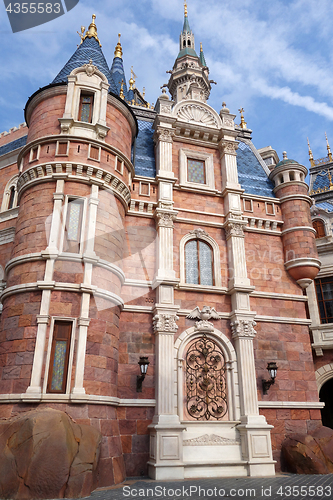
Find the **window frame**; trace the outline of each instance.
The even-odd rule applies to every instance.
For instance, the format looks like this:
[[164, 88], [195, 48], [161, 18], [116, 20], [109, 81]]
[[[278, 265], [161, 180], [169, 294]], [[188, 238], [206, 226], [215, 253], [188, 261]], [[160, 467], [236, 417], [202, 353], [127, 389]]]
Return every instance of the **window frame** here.
[[[69, 152], [69, 141], [62, 141], [60, 140], [56, 142], [56, 151], [55, 156], [68, 156]], [[67, 144], [66, 153], [59, 153], [59, 148], [60, 144]]]
[[[139, 195], [142, 196], [150, 197], [150, 183], [146, 182], [144, 182], [140, 181], [139, 186]], [[142, 186], [148, 186], [148, 193], [144, 193], [142, 189]]]
[[[265, 207], [266, 215], [276, 216], [274, 215], [276, 215], [275, 204], [272, 202], [265, 202]], [[272, 213], [269, 212], [268, 207], [272, 207]]]
[[[325, 222], [321, 219], [317, 219], [319, 218], [312, 220], [312, 225], [316, 232], [315, 234], [315, 238], [318, 239], [326, 237], [327, 233], [326, 232], [326, 226]], [[320, 235], [319, 232], [315, 226], [315, 224], [322, 224], [322, 228], [324, 233], [323, 235]]]
[[[86, 215], [86, 206], [87, 202], [86, 198], [68, 195], [66, 195], [63, 214], [61, 239], [60, 246], [62, 252], [67, 253], [73, 253], [79, 255], [83, 253], [84, 240], [85, 234], [84, 234]], [[69, 205], [72, 201], [77, 201], [75, 200], [79, 200], [82, 205], [82, 210], [80, 216], [80, 235], [78, 245], [78, 252], [74, 252], [66, 250], [64, 250], [65, 244], [67, 240], [66, 233], [66, 229], [68, 222], [69, 213], [68, 209]]]
[[[243, 198], [243, 211], [246, 212], [253, 212], [253, 200], [249, 198]], [[251, 208], [249, 209], [246, 208], [246, 202], [249, 202], [251, 206]]]
[[[86, 123], [91, 124], [93, 123], [94, 113], [95, 93], [84, 89], [81, 89], [79, 99], [78, 115], [77, 120], [82, 123]], [[82, 122], [81, 117], [83, 102], [83, 98], [85, 97], [91, 97], [92, 99], [92, 103], [90, 104], [89, 117], [89, 121], [83, 121]]]
[[[209, 192], [214, 193], [218, 192], [215, 186], [213, 154], [208, 153], [204, 153], [199, 151], [189, 149], [181, 148], [179, 152], [179, 181], [180, 187], [189, 188], [192, 190]], [[190, 182], [188, 179], [188, 159], [192, 160], [203, 161], [205, 168], [205, 184]]]
[[[69, 394], [71, 389], [71, 379], [73, 366], [74, 352], [75, 339], [76, 325], [77, 321], [76, 318], [66, 317], [51, 317], [50, 332], [49, 336], [47, 354], [45, 366], [45, 373], [43, 385], [43, 394]], [[64, 370], [64, 375], [66, 372], [66, 383], [63, 383], [64, 392], [54, 391], [49, 391], [49, 384], [52, 379], [51, 374], [51, 368], [53, 368], [52, 350], [54, 343], [54, 336], [55, 326], [56, 322], [64, 322], [72, 324], [71, 329], [69, 336], [69, 344], [68, 355], [67, 370]]]
[[[328, 316], [327, 314], [326, 305], [324, 305], [328, 302], [331, 302], [333, 308], [333, 299], [325, 300], [324, 299], [323, 291], [322, 286], [322, 281], [327, 280], [331, 280], [326, 283], [331, 283], [332, 285], [332, 294], [333, 292], [333, 276], [327, 276], [325, 277], [320, 277], [315, 279], [315, 289], [317, 301], [320, 323], [323, 324], [327, 325], [328, 324], [332, 324], [333, 322], [333, 316]], [[322, 297], [321, 301], [318, 296], [317, 287], [319, 284]], [[320, 302], [322, 303], [325, 315], [325, 318], [323, 318], [320, 308]], [[328, 321], [328, 318], [332, 320], [332, 321]]]
[[[199, 229], [192, 231], [187, 234], [181, 239], [179, 248], [180, 264], [180, 281], [179, 286], [183, 288], [194, 288], [208, 290], [219, 288], [222, 288], [221, 268], [220, 249], [218, 243], [209, 235], [206, 232]], [[211, 247], [213, 253], [212, 257], [213, 275], [213, 281], [214, 285], [206, 285], [194, 284], [186, 283], [186, 277], [185, 246], [189, 241], [198, 239], [206, 243]], [[194, 233], [200, 231], [199, 235]]]
[[[36, 146], [33, 146], [30, 148], [29, 163], [31, 163], [39, 160], [40, 155], [40, 151], [41, 147], [40, 144]], [[36, 156], [34, 159], [34, 151], [36, 151]]]
[[[185, 275], [185, 283], [188, 285], [211, 286], [215, 286], [214, 265], [214, 253], [213, 249], [210, 244], [206, 242], [199, 238], [195, 238], [188, 241], [186, 243], [184, 247], [184, 253]], [[197, 245], [197, 263], [198, 279], [198, 283], [190, 283], [187, 281], [186, 270], [187, 267], [186, 262], [186, 246], [193, 241], [196, 241]], [[212, 260], [211, 259], [211, 264], [212, 284], [210, 285], [203, 285], [201, 282], [201, 276], [200, 255], [200, 242], [204, 243], [206, 245], [210, 248]]]
[[[101, 147], [90, 143], [89, 145], [88, 152], [88, 159], [93, 161], [100, 162], [101, 156]], [[91, 149], [94, 148], [98, 150], [98, 157], [97, 159], [92, 157], [91, 154]]]
[[[1, 207], [1, 212], [4, 212], [8, 210], [12, 210], [18, 207], [18, 194], [17, 187], [18, 175], [15, 175], [8, 181], [4, 190], [2, 202]], [[14, 189], [14, 194], [13, 205], [11, 208], [9, 207], [11, 196], [12, 189]]]

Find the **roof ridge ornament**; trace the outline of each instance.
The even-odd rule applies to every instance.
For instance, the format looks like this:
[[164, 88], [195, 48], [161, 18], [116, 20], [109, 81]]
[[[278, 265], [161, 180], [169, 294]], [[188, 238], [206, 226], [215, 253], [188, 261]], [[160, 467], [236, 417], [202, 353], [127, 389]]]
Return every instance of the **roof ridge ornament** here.
[[327, 145], [328, 157], [330, 161], [333, 161], [332, 155], [330, 147], [327, 136], [326, 132], [325, 131], [325, 136]]
[[247, 129], [247, 123], [245, 122], [244, 115], [244, 111], [243, 107], [238, 110], [240, 112], [241, 116], [241, 120], [240, 127], [243, 129]]
[[95, 23], [96, 16], [94, 13], [92, 16], [92, 22], [91, 22], [87, 31], [85, 35], [84, 36], [85, 27], [81, 25], [81, 35], [78, 31], [77, 33], [81, 36], [81, 41], [80, 46], [86, 38], [94, 38], [98, 42], [100, 47], [102, 47], [102, 46], [98, 37], [96, 24]]
[[121, 33], [118, 33], [118, 42], [115, 48], [114, 57], [122, 58], [123, 53], [121, 44], [120, 40], [121, 36]]
[[307, 138], [308, 147], [309, 153], [309, 160], [312, 167], [315, 166], [313, 155], [310, 145], [309, 138]]
[[186, 17], [188, 16], [187, 5], [187, 0], [184, 0], [184, 16]]

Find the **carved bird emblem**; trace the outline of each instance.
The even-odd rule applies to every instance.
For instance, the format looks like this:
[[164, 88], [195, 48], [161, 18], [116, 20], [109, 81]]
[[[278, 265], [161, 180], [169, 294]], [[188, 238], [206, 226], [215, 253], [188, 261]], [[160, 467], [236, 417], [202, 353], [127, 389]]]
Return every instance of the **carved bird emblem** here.
[[201, 312], [198, 306], [186, 317], [189, 319], [206, 321], [210, 319], [216, 320], [221, 318], [219, 314], [215, 309], [216, 308], [211, 308], [208, 306], [203, 306]]

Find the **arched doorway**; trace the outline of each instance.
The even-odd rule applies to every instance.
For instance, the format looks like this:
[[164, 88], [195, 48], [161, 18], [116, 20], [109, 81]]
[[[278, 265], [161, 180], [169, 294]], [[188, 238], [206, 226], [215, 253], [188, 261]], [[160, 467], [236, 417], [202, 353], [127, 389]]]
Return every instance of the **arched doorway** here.
[[333, 377], [323, 384], [321, 388], [319, 393], [320, 401], [325, 403], [325, 407], [321, 410], [322, 424], [327, 427], [333, 428]]

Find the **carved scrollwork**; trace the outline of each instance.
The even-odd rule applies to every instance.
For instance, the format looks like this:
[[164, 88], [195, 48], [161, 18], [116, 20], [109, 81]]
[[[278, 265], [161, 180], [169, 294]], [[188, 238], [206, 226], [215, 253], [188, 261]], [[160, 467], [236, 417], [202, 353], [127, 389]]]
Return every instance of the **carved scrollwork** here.
[[98, 69], [94, 64], [93, 66], [93, 61], [90, 59], [89, 63], [84, 65], [83, 66], [86, 72], [87, 76], [92, 77]]
[[255, 330], [256, 322], [252, 320], [236, 320], [232, 322], [231, 323], [232, 337], [235, 338], [243, 338], [241, 337], [249, 338], [253, 338], [255, 337], [257, 332]]
[[228, 239], [232, 236], [240, 237], [244, 237], [244, 225], [246, 225], [246, 221], [239, 221], [235, 220], [233, 221], [229, 221], [226, 225], [225, 227], [226, 237]]
[[155, 218], [157, 222], [157, 226], [159, 227], [172, 228], [174, 227], [174, 221], [176, 218], [177, 214], [175, 213], [157, 211], [155, 213]]
[[175, 134], [175, 132], [173, 129], [169, 129], [160, 127], [157, 128], [155, 138], [158, 138], [159, 141], [172, 143], [173, 142], [173, 138]]
[[186, 104], [178, 110], [177, 115], [178, 119], [187, 122], [191, 122], [200, 123], [211, 127], [218, 128], [218, 124], [216, 119], [214, 115], [202, 106], [193, 104]]
[[171, 332], [176, 333], [178, 329], [178, 325], [176, 323], [179, 319], [178, 315], [172, 314], [156, 314], [153, 318], [153, 327], [155, 332]]
[[213, 446], [234, 445], [239, 445], [240, 441], [227, 438], [214, 434], [206, 434], [199, 437], [186, 440], [182, 441], [184, 446]]
[[222, 140], [219, 144], [221, 154], [225, 154], [232, 155], [236, 156], [236, 152], [238, 148], [238, 144], [235, 142], [228, 141]]
[[203, 229], [199, 228], [191, 231], [190, 230], [190, 234], [192, 234], [196, 236], [198, 238], [202, 237], [203, 236], [208, 236], [208, 234]]

